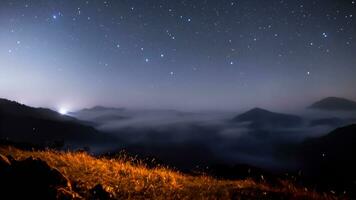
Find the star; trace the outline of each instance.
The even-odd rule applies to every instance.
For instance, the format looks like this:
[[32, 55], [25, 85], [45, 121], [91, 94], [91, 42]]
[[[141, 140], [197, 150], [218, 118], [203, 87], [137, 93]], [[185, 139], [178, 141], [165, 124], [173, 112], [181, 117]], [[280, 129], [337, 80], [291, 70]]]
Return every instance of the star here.
[[[85, 70], [85, 74], [94, 73], [95, 78], [102, 80], [104, 86], [114, 91], [120, 81], [132, 91], [142, 91], [142, 85], [156, 84], [158, 88], [165, 85], [167, 80], [174, 80], [171, 88], [165, 87], [161, 89], [175, 89], [180, 90], [186, 86], [180, 81], [199, 85], [210, 84], [211, 78], [219, 83], [212, 90], [226, 90], [227, 97], [220, 100], [226, 101], [237, 96], [230, 89], [243, 83], [254, 83], [251, 88], [240, 91], [250, 98], [249, 93], [254, 90], [259, 90], [260, 83], [266, 83], [266, 87], [275, 87], [275, 83], [265, 80], [269, 77], [278, 80], [290, 79], [295, 84], [287, 85], [286, 96], [294, 89], [302, 88], [306, 80], [325, 80], [324, 76], [336, 72], [341, 76], [335, 77], [338, 81], [342, 78], [349, 83], [356, 83], [349, 72], [353, 72], [352, 54], [356, 48], [354, 27], [356, 0], [347, 0], [344, 4], [335, 2], [321, 5], [319, 1], [300, 0], [294, 4], [284, 0], [268, 4], [268, 8], [254, 1], [247, 3], [237, 0], [221, 1], [217, 0], [191, 1], [182, 0], [173, 3], [165, 0], [146, 3], [135, 1], [127, 1], [124, 5], [121, 1], [106, 0], [98, 1], [86, 0], [74, 3], [47, 2], [26, 0], [19, 4], [15, 1], [10, 0], [0, 5], [7, 11], [3, 14], [5, 20], [0, 29], [1, 38], [4, 42], [0, 50], [5, 56], [0, 62], [5, 66], [20, 66], [24, 61], [29, 62], [28, 67], [16, 68], [6, 74], [0, 70], [0, 75], [14, 75], [22, 69], [24, 74], [39, 71], [45, 76], [54, 77], [57, 70], [65, 85], [51, 101], [69, 94], [76, 94], [76, 90], [87, 85], [92, 87], [91, 82], [87, 81], [91, 76], [81, 76], [80, 87], [70, 87], [78, 77], [66, 75], [79, 73]], [[315, 82], [317, 87], [309, 88], [311, 93], [314, 89], [327, 90], [321, 82]], [[99, 91], [93, 98], [83, 103], [83, 106], [101, 98]], [[185, 96], [199, 91], [199, 87], [191, 87]], [[233, 84], [223, 82], [234, 78], [238, 79]], [[138, 84], [130, 84], [129, 79], [137, 79]], [[41, 56], [45, 57], [41, 63], [35, 60]], [[296, 76], [283, 77], [292, 71]], [[141, 78], [142, 72], [148, 72], [143, 76], [153, 76]], [[22, 81], [14, 80], [13, 82], [20, 85]], [[29, 87], [37, 87], [38, 84], [29, 84]], [[198, 94], [190, 98], [201, 98]], [[57, 83], [49, 78], [45, 78], [50, 82]], [[258, 75], [268, 71], [266, 76]], [[98, 91], [106, 89], [99, 86]], [[338, 88], [346, 84], [337, 84]], [[343, 91], [352, 89], [339, 88]], [[109, 98], [113, 95], [107, 92]], [[29, 88], [34, 91], [38, 88]]]

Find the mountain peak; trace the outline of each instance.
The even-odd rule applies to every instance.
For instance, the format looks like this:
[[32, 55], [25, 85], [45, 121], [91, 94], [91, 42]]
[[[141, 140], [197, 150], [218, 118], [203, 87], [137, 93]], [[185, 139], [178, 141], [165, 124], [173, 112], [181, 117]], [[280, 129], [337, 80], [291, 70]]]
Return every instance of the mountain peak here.
[[292, 127], [301, 124], [302, 120], [300, 117], [292, 115], [272, 112], [261, 108], [256, 107], [248, 111], [233, 118], [233, 121], [238, 122], [251, 122], [250, 128], [269, 128], [288, 127]]
[[95, 106], [91, 108], [86, 108], [81, 111], [93, 112], [97, 112], [110, 111], [122, 111], [125, 109], [123, 108], [107, 107], [98, 105], [96, 106]]
[[322, 110], [337, 111], [351, 111], [356, 110], [356, 102], [345, 98], [335, 97], [328, 97], [326, 98], [325, 98], [312, 104], [309, 108]]
[[246, 112], [247, 113], [271, 113], [271, 111], [268, 111], [268, 110], [257, 107], [254, 108]]

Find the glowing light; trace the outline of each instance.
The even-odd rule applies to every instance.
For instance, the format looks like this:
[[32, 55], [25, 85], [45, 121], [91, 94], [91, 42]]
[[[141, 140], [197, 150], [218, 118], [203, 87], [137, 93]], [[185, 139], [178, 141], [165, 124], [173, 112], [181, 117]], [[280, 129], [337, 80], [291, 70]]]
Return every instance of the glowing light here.
[[60, 108], [58, 111], [60, 114], [65, 115], [69, 112], [68, 111], [66, 108]]

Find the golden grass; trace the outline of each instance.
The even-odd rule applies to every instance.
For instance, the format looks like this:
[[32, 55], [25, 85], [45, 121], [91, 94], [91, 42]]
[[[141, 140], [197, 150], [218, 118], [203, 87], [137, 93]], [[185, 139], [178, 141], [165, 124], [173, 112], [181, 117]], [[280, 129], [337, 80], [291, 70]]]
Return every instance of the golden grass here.
[[281, 185], [273, 187], [263, 182], [256, 182], [250, 179], [233, 181], [219, 180], [206, 176], [191, 176], [164, 168], [149, 169], [142, 165], [136, 165], [124, 159], [116, 159], [96, 158], [85, 153], [81, 152], [34, 151], [25, 151], [10, 147], [0, 147], [0, 153], [4, 155], [10, 155], [18, 160], [22, 160], [31, 156], [44, 160], [52, 167], [56, 168], [70, 180], [78, 185], [81, 194], [85, 194], [97, 184], [101, 184], [117, 199], [238, 199], [242, 198], [247, 199], [279, 199], [283, 198], [294, 199], [334, 199], [333, 196], [325, 194], [321, 195], [315, 192], [306, 190], [305, 188], [298, 188], [286, 181], [281, 181]]

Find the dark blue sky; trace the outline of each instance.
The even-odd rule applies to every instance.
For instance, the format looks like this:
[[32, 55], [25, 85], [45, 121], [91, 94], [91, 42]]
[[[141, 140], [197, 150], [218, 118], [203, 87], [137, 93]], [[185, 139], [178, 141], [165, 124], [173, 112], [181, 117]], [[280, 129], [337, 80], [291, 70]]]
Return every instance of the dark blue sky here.
[[161, 0], [130, 0], [86, 1], [58, 0], [42, 1], [18, 0], [14, 1], [2, 0], [0, 6], [0, 96], [32, 105], [56, 108], [65, 107], [70, 110], [97, 105], [150, 108], [199, 109], [237, 109], [257, 106], [282, 109], [302, 106], [326, 96], [341, 96], [356, 99], [356, 2], [352, 0], [277, 0], [266, 1], [262, 0], [194, 0], [189, 1]]

